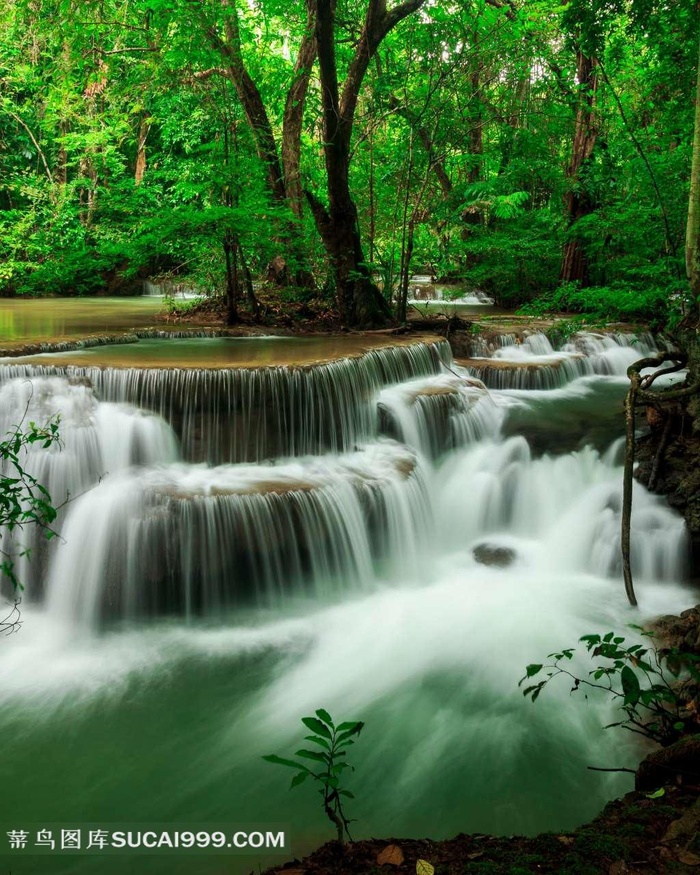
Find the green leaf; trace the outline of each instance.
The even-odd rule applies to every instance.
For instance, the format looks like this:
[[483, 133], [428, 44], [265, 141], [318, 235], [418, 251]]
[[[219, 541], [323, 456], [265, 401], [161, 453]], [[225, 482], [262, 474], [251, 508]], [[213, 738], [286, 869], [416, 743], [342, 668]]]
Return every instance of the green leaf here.
[[325, 724], [315, 717], [302, 717], [302, 723], [314, 733], [328, 739], [332, 739], [332, 734]]
[[308, 759], [324, 763], [328, 762], [329, 755], [307, 750], [302, 749], [296, 751], [295, 755]]
[[340, 724], [337, 728], [336, 732], [342, 732], [354, 729], [358, 727], [361, 729], [364, 725], [362, 722], [352, 721], [350, 722], [344, 722]]
[[[364, 726], [365, 723], [359, 722], [354, 724], [341, 724], [341, 727], [338, 727], [336, 738], [336, 743], [348, 740], [355, 736], [360, 734]], [[342, 726], [348, 726], [351, 727], [344, 731], [340, 731]]]
[[641, 690], [638, 678], [633, 670], [628, 666], [624, 666], [621, 670], [620, 675], [624, 696], [624, 703], [634, 705], [639, 701]]
[[543, 667], [543, 664], [529, 664], [526, 668], [526, 677], [529, 678], [534, 676], [540, 672]]
[[306, 766], [297, 762], [282, 758], [276, 755], [264, 755], [262, 759], [273, 764], [281, 765], [299, 770], [309, 771]]
[[665, 794], [665, 788], [660, 788], [655, 791], [649, 794], [645, 794], [647, 798], [652, 799], [662, 798]]
[[292, 789], [304, 782], [307, 778], [310, 772], [307, 771], [302, 771], [293, 777], [290, 785], [290, 789]]
[[315, 712], [318, 717], [332, 729], [335, 729], [334, 724], [332, 719], [329, 713], [324, 709], [319, 709]]
[[312, 742], [321, 746], [330, 751], [330, 744], [324, 739], [314, 735], [305, 736], [305, 740], [308, 740]]

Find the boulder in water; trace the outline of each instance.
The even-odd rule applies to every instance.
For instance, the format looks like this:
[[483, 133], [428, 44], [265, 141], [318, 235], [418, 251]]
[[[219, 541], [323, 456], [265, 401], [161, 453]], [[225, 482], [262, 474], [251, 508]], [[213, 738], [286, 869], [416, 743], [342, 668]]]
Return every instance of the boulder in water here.
[[489, 566], [504, 567], [508, 567], [515, 561], [516, 555], [515, 550], [511, 548], [488, 543], [483, 543], [476, 546], [472, 551], [475, 560], [481, 564]]

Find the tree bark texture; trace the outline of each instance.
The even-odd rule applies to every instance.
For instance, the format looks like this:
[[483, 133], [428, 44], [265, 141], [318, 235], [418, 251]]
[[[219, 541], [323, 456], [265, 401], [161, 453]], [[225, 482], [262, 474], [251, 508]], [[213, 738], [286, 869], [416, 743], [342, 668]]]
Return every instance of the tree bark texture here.
[[[579, 101], [576, 115], [575, 130], [571, 161], [567, 169], [569, 189], [565, 197], [565, 207], [568, 225], [570, 229], [582, 218], [593, 211], [594, 205], [581, 183], [581, 174], [592, 155], [595, 147], [598, 133], [595, 120], [595, 103], [598, 84], [597, 65], [596, 59], [586, 56], [580, 48], [577, 54], [577, 78], [579, 86]], [[585, 286], [588, 279], [588, 267], [583, 242], [573, 234], [564, 246], [560, 276], [561, 282], [578, 282]]]

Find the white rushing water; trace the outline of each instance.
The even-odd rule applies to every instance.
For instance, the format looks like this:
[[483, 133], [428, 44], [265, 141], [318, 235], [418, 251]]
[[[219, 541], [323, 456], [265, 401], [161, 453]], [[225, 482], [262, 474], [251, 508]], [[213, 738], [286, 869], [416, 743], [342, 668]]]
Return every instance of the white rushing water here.
[[[12, 738], [0, 768], [6, 781], [19, 769], [27, 780], [13, 806], [21, 819], [122, 819], [127, 798], [131, 821], [292, 820], [302, 850], [326, 837], [310, 797], [287, 798], [285, 781], [259, 760], [261, 753], [293, 751], [299, 717], [323, 706], [342, 719], [365, 719], [368, 742], [357, 746], [357, 835], [448, 835], [461, 830], [511, 832], [566, 828], [593, 815], [605, 800], [626, 787], [625, 778], [586, 771], [586, 767], [634, 764], [641, 750], [603, 727], [613, 716], [606, 700], [572, 701], [565, 683], [532, 706], [516, 688], [525, 666], [591, 632], [628, 631], [627, 624], [688, 607], [684, 522], [662, 500], [635, 485], [633, 560], [641, 611], [629, 609], [620, 577], [619, 540], [622, 471], [619, 438], [625, 367], [652, 345], [588, 335], [557, 351], [541, 335], [495, 350], [504, 388], [486, 389], [488, 360], [463, 370], [440, 347], [388, 352], [314, 369], [252, 373], [185, 371], [67, 373], [63, 367], [5, 372], [0, 391], [3, 428], [27, 415], [41, 423], [60, 413], [62, 446], [25, 459], [59, 499], [73, 495], [59, 522], [61, 536], [44, 558], [35, 592], [46, 597], [25, 609], [23, 629], [0, 648], [0, 731]], [[257, 449], [281, 444], [285, 456], [232, 464], [225, 428], [234, 429], [258, 422]], [[226, 447], [213, 465], [185, 461], [195, 440]], [[521, 386], [522, 363], [550, 372], [556, 356], [556, 382]], [[216, 418], [201, 415], [202, 397], [215, 398]], [[571, 448], [556, 448], [556, 434], [577, 433]], [[43, 757], [46, 780], [33, 772], [32, 750]], [[137, 871], [185, 872], [160, 861]], [[279, 443], [290, 413], [301, 426]], [[78, 761], [62, 755], [61, 738]], [[118, 755], [122, 769], [104, 769]], [[182, 454], [173, 430], [186, 437]], [[216, 441], [201, 432], [216, 426]]]

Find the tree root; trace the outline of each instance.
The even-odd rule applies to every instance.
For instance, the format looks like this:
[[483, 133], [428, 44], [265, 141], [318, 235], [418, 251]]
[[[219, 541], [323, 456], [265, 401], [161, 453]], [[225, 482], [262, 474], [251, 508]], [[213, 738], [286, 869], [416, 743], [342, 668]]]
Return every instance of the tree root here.
[[[632, 498], [636, 432], [635, 421], [636, 409], [638, 405], [651, 403], [659, 409], [662, 403], [685, 398], [700, 392], [700, 382], [679, 389], [662, 392], [650, 392], [649, 389], [659, 376], [682, 370], [687, 364], [687, 356], [681, 352], [669, 352], [658, 356], [643, 358], [630, 366], [626, 372], [631, 384], [625, 400], [626, 446], [623, 481], [623, 496], [621, 530], [621, 545], [624, 581], [626, 594], [630, 605], [637, 606], [631, 569], [630, 547]], [[669, 414], [653, 465], [648, 486], [654, 488], [662, 460], [670, 435], [671, 416]], [[652, 367], [657, 369], [652, 374], [642, 377], [641, 370]], [[673, 363], [665, 368], [660, 367], [668, 360]]]

